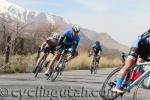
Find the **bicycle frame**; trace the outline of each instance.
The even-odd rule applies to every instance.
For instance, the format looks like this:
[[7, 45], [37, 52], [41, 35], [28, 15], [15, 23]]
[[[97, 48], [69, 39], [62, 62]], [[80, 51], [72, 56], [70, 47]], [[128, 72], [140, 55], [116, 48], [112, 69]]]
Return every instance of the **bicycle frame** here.
[[93, 56], [93, 61], [96, 60], [97, 60], [97, 55], [95, 53]]
[[[59, 64], [61, 61], [64, 67], [65, 65], [65, 63], [64, 58], [68, 51], [68, 49], [64, 49], [61, 53], [59, 58], [56, 64], [56, 65], [60, 65]], [[59, 66], [56, 66], [57, 69]], [[61, 67], [62, 67], [62, 66], [61, 65]]]
[[[137, 79], [127, 87], [127, 91], [129, 91], [136, 85], [146, 76], [150, 74], [150, 69], [149, 69], [146, 71]], [[150, 65], [150, 62], [143, 62], [145, 63], [140, 63], [133, 66], [141, 66], [146, 65]]]

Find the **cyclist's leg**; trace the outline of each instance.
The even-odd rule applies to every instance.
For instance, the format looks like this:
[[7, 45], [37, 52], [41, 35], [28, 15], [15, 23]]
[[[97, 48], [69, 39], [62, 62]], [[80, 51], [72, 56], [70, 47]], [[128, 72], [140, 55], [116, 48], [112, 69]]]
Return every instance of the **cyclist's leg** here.
[[100, 55], [97, 55], [97, 63], [99, 64], [100, 59]]
[[97, 59], [98, 65], [101, 57], [102, 52], [100, 50], [97, 55]]
[[54, 63], [60, 55], [61, 49], [57, 51], [56, 51], [48, 65], [48, 69], [45, 71], [45, 75], [47, 75], [51, 70], [52, 72], [53, 65]]
[[35, 67], [32, 71], [34, 74], [36, 72], [37, 68], [37, 67], [43, 59], [45, 55], [45, 54], [46, 53], [42, 52], [41, 51], [40, 56], [37, 60]]
[[[133, 67], [130, 77], [130, 80], [134, 81], [136, 78], [136, 77], [139, 73], [139, 70], [140, 72], [142, 67], [140, 66], [135, 66], [137, 67]], [[138, 57], [136, 63], [138, 63], [136, 64], [141, 63], [145, 61], [140, 57]]]
[[37, 61], [36, 66], [38, 66], [42, 60], [45, 60], [50, 51], [50, 48], [48, 47], [45, 48], [44, 47], [40, 54], [40, 56]]
[[116, 86], [117, 87], [113, 88], [113, 92], [114, 91], [122, 93], [124, 91], [121, 90], [122, 84], [124, 78], [127, 73], [135, 63], [136, 59], [130, 56], [129, 56], [126, 61], [124, 67], [119, 71], [118, 76], [116, 79]]
[[41, 62], [42, 61], [46, 59], [50, 51], [50, 48], [46, 47], [48, 48], [43, 48], [43, 49], [40, 53], [40, 55], [38, 59], [37, 60], [36, 65], [32, 72], [35, 73], [37, 69], [37, 67]]
[[37, 67], [39, 64], [43, 59], [46, 54], [43, 52], [42, 53], [41, 51], [40, 56], [37, 61], [36, 64]]
[[[136, 63], [138, 64], [139, 63], [143, 63], [144, 61], [144, 59], [143, 59], [139, 56]], [[137, 70], [142, 67], [138, 66], [134, 69]]]

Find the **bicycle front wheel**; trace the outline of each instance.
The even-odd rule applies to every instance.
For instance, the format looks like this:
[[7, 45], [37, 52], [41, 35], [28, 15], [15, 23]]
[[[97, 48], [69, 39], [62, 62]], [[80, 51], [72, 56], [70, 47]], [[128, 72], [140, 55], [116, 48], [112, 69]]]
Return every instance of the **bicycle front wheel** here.
[[143, 79], [142, 86], [145, 90], [146, 89], [150, 89], [150, 74], [144, 81]]
[[[147, 80], [149, 79], [149, 75], [145, 76], [142, 80], [143, 81], [140, 81], [135, 90], [133, 96], [133, 100], [142, 100], [142, 99], [146, 100], [150, 100], [150, 93], [149, 89], [147, 89], [143, 88], [143, 83]], [[146, 85], [145, 84], [145, 86], [146, 86]]]
[[54, 82], [57, 77], [58, 76], [60, 72], [60, 68], [61, 64], [62, 63], [58, 62], [55, 67], [52, 73], [51, 77], [51, 81]]
[[150, 93], [149, 89], [144, 89], [142, 85], [144, 82], [145, 81], [149, 78], [149, 75], [148, 75], [144, 77], [139, 83], [136, 87], [136, 88], [133, 95], [133, 100], [143, 100], [141, 99], [145, 100], [149, 100], [150, 98]]
[[116, 86], [115, 82], [114, 82], [118, 72], [120, 71], [121, 67], [120, 67], [116, 69], [111, 72], [106, 79], [103, 84], [101, 90], [101, 94], [100, 94], [103, 99], [106, 100], [112, 100], [116, 99], [119, 95], [116, 94], [118, 93], [113, 92], [112, 89], [113, 88]]
[[94, 64], [94, 74], [96, 74], [97, 73], [98, 63], [95, 59]]
[[94, 71], [94, 64], [92, 60], [92, 63], [90, 67], [90, 71], [92, 75]]
[[35, 74], [34, 78], [35, 77], [36, 78], [41, 70], [42, 70], [42, 65], [38, 65], [40, 66], [37, 66]]

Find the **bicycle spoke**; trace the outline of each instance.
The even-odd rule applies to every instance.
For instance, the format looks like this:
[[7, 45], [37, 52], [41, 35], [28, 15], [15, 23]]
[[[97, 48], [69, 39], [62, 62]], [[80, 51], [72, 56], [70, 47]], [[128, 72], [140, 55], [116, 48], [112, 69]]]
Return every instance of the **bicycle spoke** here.
[[146, 100], [150, 100], [150, 92], [148, 88], [144, 89], [146, 88], [143, 88], [143, 83], [148, 80], [149, 80], [149, 75], [145, 76], [141, 82], [140, 81], [136, 88], [134, 92], [133, 99], [134, 100], [142, 100], [142, 99]]
[[114, 79], [115, 80], [117, 73], [120, 69], [121, 68], [118, 68], [116, 69], [111, 73], [110, 74], [107, 78], [103, 84], [101, 91], [101, 96], [103, 99], [110, 100], [117, 98], [119, 95], [115, 92], [111, 91], [113, 90], [111, 89], [115, 87]]

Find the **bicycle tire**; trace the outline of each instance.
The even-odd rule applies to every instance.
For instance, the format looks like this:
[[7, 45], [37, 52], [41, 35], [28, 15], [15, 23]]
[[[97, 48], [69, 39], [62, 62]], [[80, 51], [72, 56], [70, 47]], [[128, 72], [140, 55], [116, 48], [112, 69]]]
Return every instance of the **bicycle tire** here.
[[65, 66], [65, 64], [63, 64], [61, 69], [60, 70], [60, 75], [61, 77], [63, 70], [64, 72]]
[[96, 59], [94, 61], [94, 74], [96, 74], [97, 73], [97, 69], [98, 65]]
[[51, 80], [53, 83], [59, 74], [60, 70], [61, 69], [57, 66], [59, 66], [59, 62], [57, 65], [56, 63], [56, 66], [54, 70], [51, 75]]
[[36, 78], [41, 70], [42, 70], [41, 66], [43, 65], [38, 65], [40, 66], [37, 66], [35, 74], [34, 78], [35, 77]]
[[[104, 82], [103, 84], [100, 92], [100, 95], [104, 100], [113, 100], [116, 99], [119, 95], [117, 95], [116, 94], [114, 95], [114, 94], [112, 94], [109, 96], [109, 92], [111, 92], [110, 90], [114, 87], [115, 87], [115, 85], [114, 82], [109, 82], [110, 79], [119, 71], [120, 71], [121, 67], [117, 68], [110, 73]], [[108, 90], [106, 90], [107, 88], [106, 88], [107, 85], [110, 85], [110, 88]], [[108, 94], [106, 94], [106, 91], [108, 91]], [[113, 79], [113, 81], [116, 79]], [[109, 82], [109, 83], [108, 82]], [[112, 92], [113, 93], [113, 92]], [[112, 97], [111, 97], [112, 96]]]
[[[133, 93], [133, 100], [142, 100], [143, 98], [144, 100], [149, 100], [150, 97], [150, 95], [149, 95], [149, 89], [145, 89], [143, 88], [142, 84], [144, 80], [149, 77], [149, 75], [146, 76], [138, 83], [138, 85], [136, 86], [136, 89], [134, 90], [134, 93]], [[142, 93], [139, 93], [139, 92], [142, 92]], [[145, 91], [144, 93], [143, 91]], [[146, 94], [148, 94], [146, 95]], [[139, 94], [138, 93], [139, 93]]]
[[62, 64], [61, 66], [61, 68], [60, 65], [62, 63], [62, 59], [64, 59], [64, 55], [61, 55], [58, 61], [57, 60], [55, 66], [54, 64], [54, 69], [51, 76], [51, 80], [53, 83], [59, 74], [61, 69], [59, 69], [62, 68]]
[[47, 67], [49, 63], [49, 61], [44, 61], [42, 66], [44, 67], [42, 68], [47, 68]]
[[[143, 80], [142, 85], [142, 87], [145, 89], [150, 89], [150, 82], [147, 86]], [[150, 75], [146, 78], [148, 78], [148, 82], [150, 78]], [[146, 80], [146, 79], [145, 78], [145, 80]], [[146, 83], [147, 83], [147, 82], [146, 81]]]
[[92, 69], [94, 69], [93, 64], [93, 60], [92, 63], [90, 67], [90, 71], [92, 75], [93, 73], [94, 70]]

